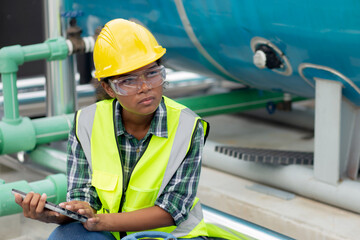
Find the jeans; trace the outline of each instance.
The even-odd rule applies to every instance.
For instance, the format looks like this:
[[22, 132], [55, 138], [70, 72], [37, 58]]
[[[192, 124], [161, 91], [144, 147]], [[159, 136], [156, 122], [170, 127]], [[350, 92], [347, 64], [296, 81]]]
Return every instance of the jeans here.
[[48, 239], [51, 240], [83, 240], [116, 240], [110, 232], [97, 232], [89, 231], [83, 227], [83, 225], [79, 222], [74, 222], [72, 223], [66, 224], [58, 226], [51, 234]]
[[[51, 234], [48, 239], [51, 240], [65, 240], [63, 239], [70, 240], [115, 240], [115, 239], [111, 233], [106, 231], [100, 232], [95, 232], [86, 230], [80, 222], [74, 222], [72, 223], [66, 224], [58, 226]], [[181, 240], [203, 240], [205, 239], [201, 237], [198, 237], [194, 238], [181, 238]]]

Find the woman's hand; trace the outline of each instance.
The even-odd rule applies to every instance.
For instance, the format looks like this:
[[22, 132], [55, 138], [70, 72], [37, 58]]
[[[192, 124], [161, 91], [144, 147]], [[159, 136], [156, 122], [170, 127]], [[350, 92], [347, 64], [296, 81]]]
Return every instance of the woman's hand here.
[[68, 202], [60, 203], [59, 206], [60, 206], [74, 212], [76, 212], [89, 218], [88, 219], [84, 224], [83, 222], [83, 224], [86, 229], [90, 231], [98, 231], [99, 216], [98, 218], [96, 214], [95, 215], [96, 211], [89, 205], [89, 203], [81, 201], [72, 201]]
[[36, 193], [31, 192], [26, 195], [24, 199], [18, 194], [15, 194], [15, 202], [23, 208], [23, 213], [25, 217], [37, 220], [48, 223], [58, 223], [62, 222], [63, 219], [61, 218], [59, 213], [46, 209], [45, 208], [45, 204], [47, 197], [45, 193], [41, 195], [37, 193]]

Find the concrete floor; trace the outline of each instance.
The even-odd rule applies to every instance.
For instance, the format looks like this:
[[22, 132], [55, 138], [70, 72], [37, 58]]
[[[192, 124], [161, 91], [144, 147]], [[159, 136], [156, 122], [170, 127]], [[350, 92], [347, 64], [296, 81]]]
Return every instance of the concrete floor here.
[[[360, 215], [284, 191], [279, 196], [258, 191], [259, 187], [269, 188], [271, 193], [282, 190], [273, 188], [207, 167], [203, 167], [198, 194], [203, 204], [214, 207], [219, 210], [254, 223], [293, 238], [308, 240], [316, 239], [327, 240], [360, 239]], [[313, 151], [314, 139], [312, 130], [308, 128], [312, 123], [305, 123], [298, 127], [287, 124], [270, 122], [247, 115], [219, 115], [207, 119], [210, 123], [211, 129], [209, 140], [214, 141], [222, 145], [300, 151]], [[307, 121], [314, 121], [308, 116]], [[205, 152], [204, 158], [208, 157]], [[284, 199], [284, 195], [289, 197]], [[285, 113], [284, 118], [287, 118]]]
[[354, 213], [334, 207], [296, 195], [290, 200], [283, 199], [275, 196], [252, 190], [252, 188], [256, 183], [206, 167], [202, 169], [201, 181], [198, 192], [198, 196], [202, 203], [215, 208], [226, 213], [233, 215], [290, 237], [295, 239], [314, 240], [356, 240], [360, 239], [360, 231], [358, 226], [360, 225], [360, 218], [359, 214]]
[[[203, 166], [198, 195], [204, 204], [297, 239], [359, 239], [360, 233], [360, 216], [356, 214], [298, 196], [288, 200], [283, 199], [252, 190], [250, 186], [256, 183]], [[312, 131], [304, 129], [276, 123], [270, 123], [260, 119], [241, 115], [221, 115], [205, 118], [211, 125], [209, 140], [229, 145], [247, 147], [270, 148], [285, 150], [312, 151], [313, 147]], [[26, 240], [45, 239], [56, 225], [41, 223], [25, 218], [20, 214], [0, 218], [0, 239]], [[24, 179], [30, 181], [34, 181], [45, 178], [46, 172], [26, 167], [13, 162], [8, 159], [0, 159], [0, 178], [8, 182]]]

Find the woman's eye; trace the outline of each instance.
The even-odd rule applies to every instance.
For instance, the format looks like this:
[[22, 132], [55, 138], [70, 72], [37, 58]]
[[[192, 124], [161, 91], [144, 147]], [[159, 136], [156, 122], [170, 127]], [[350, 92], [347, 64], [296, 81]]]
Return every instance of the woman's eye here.
[[155, 71], [151, 71], [146, 74], [147, 77], [149, 78], [157, 76], [159, 73], [159, 71], [157, 70], [153, 70]]
[[135, 82], [136, 78], [132, 77], [130, 78], [128, 78], [121, 81], [121, 84], [124, 85], [130, 85], [135, 84], [136, 80]]

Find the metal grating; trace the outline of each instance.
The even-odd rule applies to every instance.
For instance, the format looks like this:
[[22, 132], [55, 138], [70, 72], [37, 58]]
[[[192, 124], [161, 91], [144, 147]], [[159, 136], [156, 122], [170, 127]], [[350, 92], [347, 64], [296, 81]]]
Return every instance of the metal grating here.
[[249, 148], [236, 147], [220, 146], [216, 146], [214, 151], [236, 158], [246, 161], [264, 163], [272, 164], [277, 165], [287, 165], [291, 164], [308, 165], [313, 165], [313, 152], [307, 152], [287, 151], [267, 149]]

